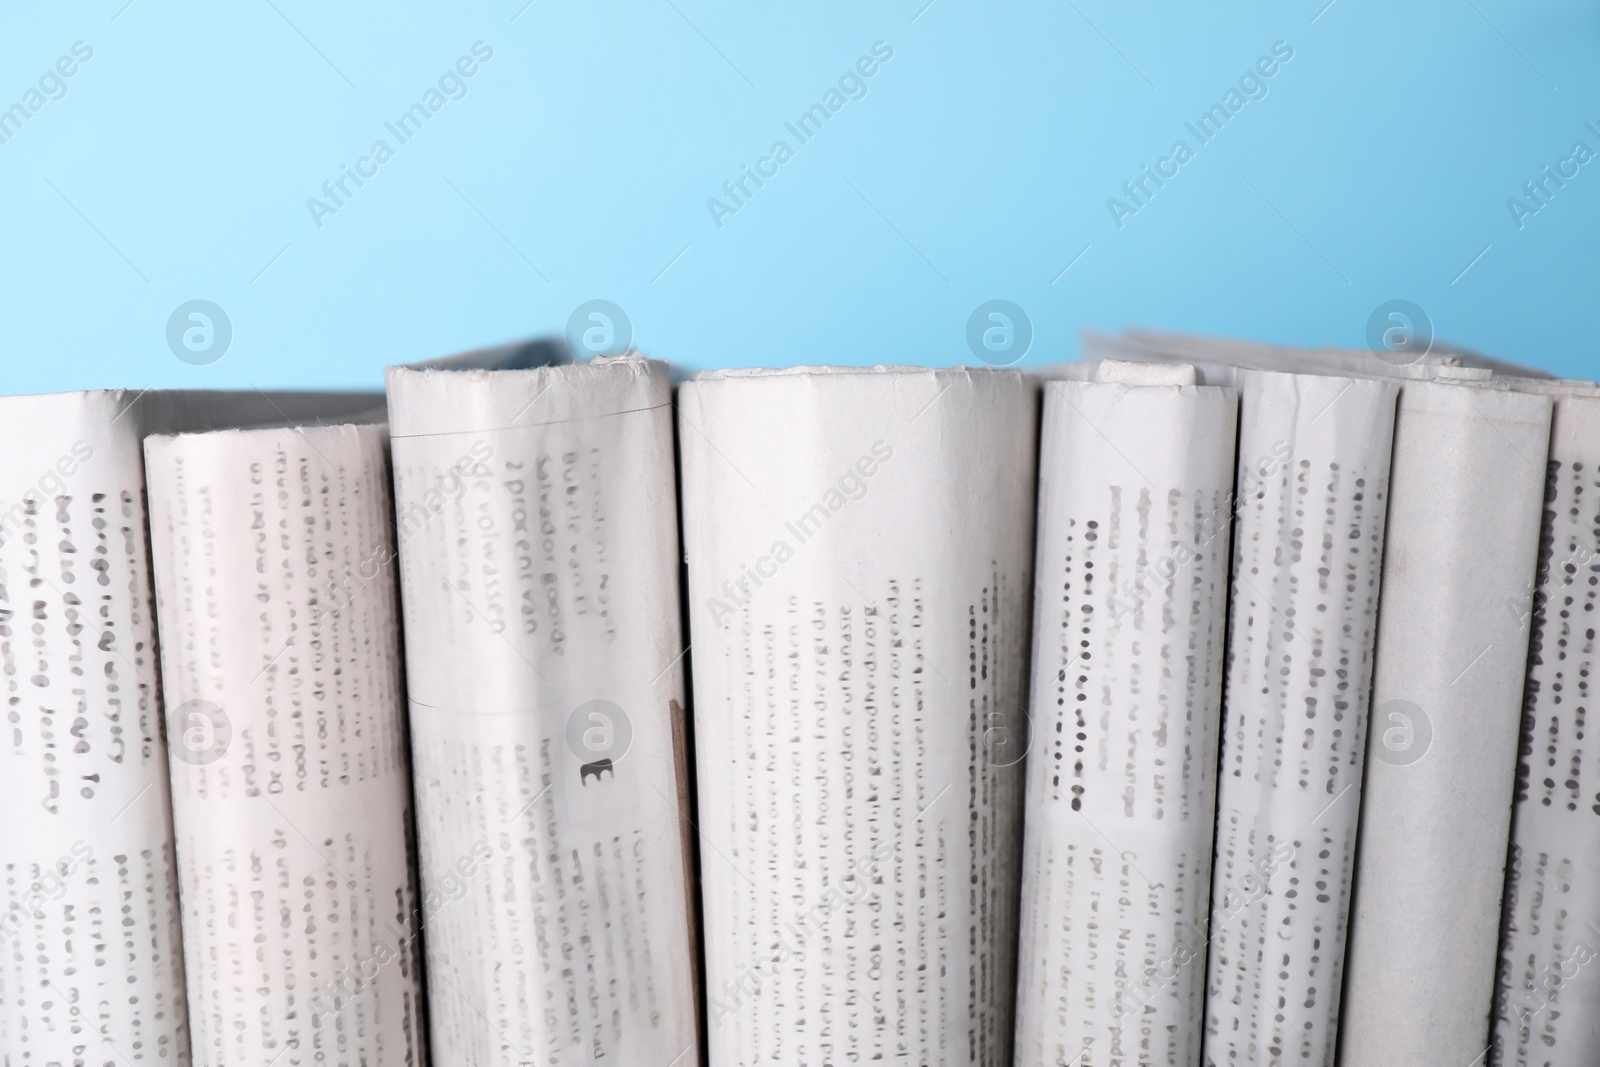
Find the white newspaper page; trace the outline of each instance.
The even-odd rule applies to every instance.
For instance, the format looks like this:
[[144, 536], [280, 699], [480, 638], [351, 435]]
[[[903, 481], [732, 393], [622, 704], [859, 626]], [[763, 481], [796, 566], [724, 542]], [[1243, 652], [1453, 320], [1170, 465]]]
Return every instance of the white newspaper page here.
[[1014, 372], [877, 367], [715, 372], [682, 386], [679, 399], [696, 725], [710, 1063], [715, 1067], [771, 1063], [802, 1067], [861, 1062], [1011, 1066], [1012, 1039], [1035, 469], [1038, 392]]
[[[1138, 385], [1104, 381], [1047, 383], [1041, 449], [1032, 695], [1033, 743], [1027, 759], [1026, 825], [1018, 988], [1017, 1064], [1093, 1067], [1136, 1063], [1194, 1067], [1199, 1063], [1223, 661], [1237, 407], [1234, 390], [1192, 385]], [[1129, 378], [1119, 368], [1100, 377]]]
[[6, 740], [0, 751], [0, 857], [0, 1064], [185, 1064], [190, 1063], [169, 793], [147, 536], [142, 443], [146, 431], [279, 417], [280, 412], [350, 411], [374, 403], [374, 396], [125, 392], [110, 391], [0, 398], [0, 691], [5, 694]]
[[665, 364], [626, 356], [583, 364], [514, 370], [392, 368], [388, 371], [423, 889], [451, 901], [429, 918], [425, 933], [434, 1060], [439, 1064], [689, 1067], [699, 1064], [691, 906], [687, 893], [676, 730], [685, 722], [685, 692], [670, 384]]
[[348, 425], [151, 437], [146, 446], [151, 523], [194, 1063], [214, 1067], [388, 1067], [423, 1063], [419, 926], [428, 903], [416, 900], [409, 851], [410, 813], [386, 435], [382, 427]]
[[1218, 1067], [1334, 1063], [1373, 668], [1397, 387], [1393, 382], [1241, 370], [1239, 377], [1241, 419], [1231, 600], [1208, 971], [1206, 1055]]
[[1373, 693], [1340, 1037], [1342, 1067], [1391, 1067], [1395, 1064], [1472, 1064], [1487, 1052], [1522, 701], [1551, 416], [1550, 398], [1467, 384], [1410, 381], [1403, 386], [1396, 422]]
[[1597, 673], [1596, 613], [1600, 605], [1600, 397], [1555, 396], [1538, 574], [1531, 613], [1525, 617], [1531, 629], [1520, 766], [1514, 807], [1490, 1067], [1591, 1067], [1600, 1062], [1600, 782], [1597, 777], [1597, 732], [1589, 721]]

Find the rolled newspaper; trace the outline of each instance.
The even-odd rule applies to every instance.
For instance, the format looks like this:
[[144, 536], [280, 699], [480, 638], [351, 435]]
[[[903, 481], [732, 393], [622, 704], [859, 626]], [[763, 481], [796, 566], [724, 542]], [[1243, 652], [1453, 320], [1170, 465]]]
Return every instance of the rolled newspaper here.
[[1228, 656], [1221, 751], [1208, 987], [1206, 1056], [1217, 1067], [1334, 1063], [1373, 668], [1397, 387], [1395, 382], [1241, 370], [1238, 375], [1241, 416]]
[[1533, 588], [1551, 418], [1550, 399], [1470, 383], [1411, 381], [1403, 386], [1396, 421], [1371, 714], [1340, 1040], [1343, 1067], [1390, 1067], [1394, 1064], [1470, 1064], [1486, 1055], [1493, 992]]
[[[1597, 670], [1596, 610], [1600, 610], [1600, 397], [1574, 384], [1516, 385], [1551, 395], [1554, 404], [1539, 561], [1531, 609], [1521, 617], [1531, 632], [1523, 715], [1522, 741], [1513, 815], [1490, 1067], [1587, 1067], [1600, 1062], [1600, 786], [1595, 731], [1589, 720]], [[1501, 609], [1506, 612], [1524, 611], [1521, 598]]]
[[1157, 1063], [1191, 1067], [1199, 1064], [1223, 662], [1237, 406], [1233, 389], [1193, 385], [1193, 368], [1157, 368], [1106, 362], [1094, 382], [1052, 382], [1045, 385], [1032, 672], [1032, 746], [1027, 759], [1026, 822], [1018, 989], [1017, 1064]]
[[[423, 889], [446, 900], [426, 928], [434, 1062], [575, 1065], [602, 1062], [688, 1067], [699, 1062], [690, 907], [685, 866], [684, 691], [670, 386], [665, 364], [627, 357], [573, 365], [395, 367], [388, 371]], [[463, 877], [460, 858], [476, 848], [485, 854], [473, 877]]]
[[301, 394], [98, 391], [0, 398], [0, 678], [7, 718], [0, 768], [0, 869], [0, 1057], [20, 1064], [152, 1062], [190, 1064], [168, 764], [150, 570], [143, 445], [145, 434], [292, 417], [348, 414], [379, 402], [373, 394]]
[[382, 427], [345, 425], [156, 436], [146, 442], [153, 561], [172, 759], [173, 801], [194, 1062], [209, 1067], [384, 1067], [420, 1063], [423, 1050], [419, 928], [424, 907], [416, 897], [409, 844], [411, 819], [386, 436]]
[[882, 368], [715, 372], [681, 386], [680, 411], [705, 915], [708, 1039], [712, 1067], [764, 1062], [815, 1064], [891, 1060], [1010, 1067], [1025, 701], [1037, 395], [1015, 372]]

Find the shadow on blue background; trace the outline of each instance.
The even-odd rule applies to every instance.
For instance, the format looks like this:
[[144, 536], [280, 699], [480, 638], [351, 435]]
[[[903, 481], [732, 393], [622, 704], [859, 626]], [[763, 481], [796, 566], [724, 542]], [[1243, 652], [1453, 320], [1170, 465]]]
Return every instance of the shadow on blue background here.
[[[1028, 364], [1073, 357], [1080, 328], [1138, 324], [1305, 344], [1364, 345], [1370, 313], [1391, 298], [1415, 301], [1449, 341], [1571, 375], [1595, 377], [1600, 169], [1600, 12], [1593, 4], [1458, 0], [1195, 4], [1057, 0], [1004, 6], [955, 0], [777, 6], [686, 0], [331, 7], [298, 0], [245, 0], [223, 7], [173, 0], [110, 0], [0, 12], [0, 174], [3, 192], [0, 393], [115, 386], [379, 385], [381, 366], [562, 328], [578, 305], [601, 298], [623, 307], [645, 352], [691, 366], [974, 361], [965, 339], [969, 314], [991, 298], [1020, 304], [1034, 324]], [[233, 334], [223, 359], [191, 366], [168, 347], [168, 318], [189, 300], [224, 308]]]

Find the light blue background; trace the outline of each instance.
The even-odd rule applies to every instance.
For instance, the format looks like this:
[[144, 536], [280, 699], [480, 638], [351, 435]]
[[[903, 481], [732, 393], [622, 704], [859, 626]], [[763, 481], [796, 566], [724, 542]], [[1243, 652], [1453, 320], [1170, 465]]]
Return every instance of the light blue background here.
[[[382, 366], [560, 329], [578, 303], [604, 297], [626, 308], [645, 352], [691, 366], [973, 361], [964, 338], [969, 312], [991, 297], [1016, 301], [1035, 324], [1028, 364], [1075, 356], [1080, 328], [1138, 324], [1290, 342], [1363, 346], [1369, 313], [1392, 297], [1416, 301], [1447, 340], [1576, 376], [1598, 374], [1600, 161], [1588, 165], [1519, 231], [1506, 202], [1581, 139], [1600, 150], [1600, 16], [1595, 3], [1464, 0], [1200, 3], [1055, 0], [1000, 5], [963, 0], [738, 5], [720, 0], [521, 0], [443, 5], [98, 0], [94, 3], [8, 5], [0, 15], [0, 108], [14, 103], [78, 40], [95, 55], [0, 151], [0, 393], [112, 386], [377, 386]], [[480, 39], [495, 57], [320, 230], [305, 201], [388, 132], [384, 129]], [[1105, 202], [1186, 132], [1278, 40], [1295, 58], [1120, 231]], [[168, 351], [165, 324], [176, 305], [198, 297], [227, 309], [235, 338], [221, 362], [190, 367]], [[895, 55], [811, 143], [799, 146], [784, 129], [879, 40]], [[783, 137], [796, 156], [719, 230], [705, 202]]]

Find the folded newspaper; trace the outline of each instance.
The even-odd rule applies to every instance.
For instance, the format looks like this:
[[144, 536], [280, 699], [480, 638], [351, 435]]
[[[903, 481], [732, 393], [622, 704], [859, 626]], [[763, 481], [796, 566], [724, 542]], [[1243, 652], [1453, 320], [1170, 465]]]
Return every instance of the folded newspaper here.
[[380, 395], [103, 391], [0, 399], [0, 688], [5, 694], [7, 728], [0, 760], [0, 862], [5, 878], [0, 926], [0, 1057], [10, 1064], [102, 1063], [140, 1055], [147, 1062], [190, 1063], [190, 1045], [163, 701], [152, 580], [143, 442], [146, 435], [299, 419], [344, 418], [382, 403]]
[[1600, 1060], [1600, 787], [1591, 707], [1600, 583], [1600, 387], [1438, 344], [1424, 351], [1300, 349], [1148, 331], [1086, 336], [1083, 361], [1028, 370], [822, 367], [682, 373], [633, 353], [576, 362], [562, 342], [532, 342], [391, 369], [380, 394], [96, 392], [0, 399], [0, 671], [7, 725], [0, 790], [0, 1067], [306, 1067], [909, 1063], [984, 1065], [1592, 1067]]
[[1035, 396], [1020, 374], [1000, 371], [818, 368], [710, 373], [683, 385], [679, 403], [696, 727], [710, 1060], [713, 1064], [873, 1062], [1011, 1064], [1034, 497]]
[[409, 766], [405, 740], [386, 434], [379, 425], [345, 424], [153, 436], [146, 441], [152, 545], [168, 728], [193, 1062], [213, 1067], [270, 1059], [285, 1067], [335, 1062], [414, 1062], [421, 1053], [423, 1017], [417, 937], [420, 911], [412, 863]]
[[507, 351], [492, 357], [388, 371], [422, 889], [440, 902], [425, 927], [434, 1063], [687, 1064], [699, 1062], [688, 828], [685, 650], [681, 630], [670, 384], [665, 365], [632, 357], [562, 364]]
[[1200, 1052], [1222, 685], [1238, 397], [1232, 388], [1195, 385], [1193, 369], [1173, 367], [1163, 383], [1133, 366], [1106, 362], [1094, 382], [1050, 382], [1044, 394], [1032, 679], [1033, 744], [1028, 754], [1018, 1005], [1018, 1063], [1197, 1063]]

